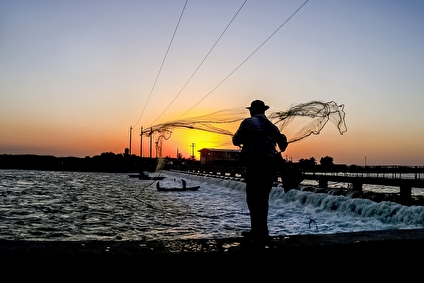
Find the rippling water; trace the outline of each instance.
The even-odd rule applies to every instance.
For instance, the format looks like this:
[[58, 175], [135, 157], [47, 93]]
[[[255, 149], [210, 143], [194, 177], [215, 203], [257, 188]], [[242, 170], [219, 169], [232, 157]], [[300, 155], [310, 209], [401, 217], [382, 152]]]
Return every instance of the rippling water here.
[[[199, 191], [171, 192], [157, 192], [154, 182], [129, 178], [127, 174], [91, 173], [14, 170], [0, 170], [0, 239], [25, 240], [133, 240], [199, 238], [215, 238], [239, 236], [241, 231], [248, 230], [250, 225], [248, 209], [245, 203], [244, 186], [243, 182], [165, 171], [160, 174], [166, 178], [160, 182], [162, 187], [173, 186], [181, 186], [181, 179], [185, 179], [188, 186], [200, 185]], [[363, 199], [352, 199], [341, 196], [333, 196], [293, 190], [288, 193], [277, 187], [273, 189], [270, 198], [269, 226], [271, 235], [332, 233], [371, 230], [422, 228], [424, 224], [424, 207], [408, 207], [389, 202], [377, 203]]]

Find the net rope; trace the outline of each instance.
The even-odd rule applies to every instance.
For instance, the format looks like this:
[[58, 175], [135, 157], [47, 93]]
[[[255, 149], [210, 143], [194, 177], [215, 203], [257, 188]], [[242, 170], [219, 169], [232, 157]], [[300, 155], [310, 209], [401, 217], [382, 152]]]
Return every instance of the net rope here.
[[[293, 105], [284, 111], [272, 111], [267, 116], [279, 129], [281, 133], [286, 135], [289, 143], [298, 142], [312, 135], [318, 135], [330, 120], [335, 126], [342, 136], [347, 130], [346, 121], [346, 115], [343, 104], [340, 105], [333, 101], [328, 102], [316, 101], [309, 102]], [[243, 119], [247, 117], [245, 107], [238, 107], [218, 111], [205, 115], [184, 119], [180, 119], [158, 124], [143, 130], [142, 135], [149, 136], [155, 136], [158, 155], [158, 161], [155, 172], [161, 173], [166, 160], [162, 157], [162, 142], [171, 138], [173, 131], [183, 128], [186, 129], [198, 130], [232, 137], [235, 129]], [[163, 209], [143, 199], [142, 195], [146, 188], [150, 187], [157, 181], [153, 181], [143, 185], [135, 199], [154, 210], [161, 210]], [[185, 214], [199, 217], [212, 218], [220, 217], [227, 215], [209, 215], [193, 212], [188, 206], [183, 209], [175, 212], [175, 214]], [[244, 210], [239, 213], [245, 213]]]
[[[279, 128], [280, 132], [286, 135], [289, 143], [301, 141], [311, 135], [318, 135], [330, 120], [335, 126], [342, 136], [347, 130], [346, 121], [346, 116], [343, 103], [340, 105], [333, 101], [328, 102], [316, 101], [297, 104], [284, 111], [274, 111], [266, 116]], [[187, 129], [198, 130], [216, 134], [225, 135], [232, 137], [236, 128], [241, 121], [246, 118], [246, 109], [242, 107], [237, 107], [218, 111], [208, 114], [200, 116], [170, 121], [154, 125], [143, 130], [142, 135], [149, 137], [153, 135], [155, 137], [158, 156], [162, 158], [162, 144], [164, 140], [170, 139], [173, 132], [177, 129]]]

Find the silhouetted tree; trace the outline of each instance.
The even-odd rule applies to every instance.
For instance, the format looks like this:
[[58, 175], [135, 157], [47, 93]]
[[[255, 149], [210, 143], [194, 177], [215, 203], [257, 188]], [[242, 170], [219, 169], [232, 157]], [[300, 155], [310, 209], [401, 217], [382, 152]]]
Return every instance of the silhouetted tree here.
[[299, 165], [303, 168], [310, 168], [316, 165], [316, 159], [313, 157], [308, 158], [310, 159], [300, 159], [299, 161]]
[[320, 162], [321, 166], [325, 167], [329, 167], [333, 165], [334, 165], [333, 162], [333, 158], [329, 156], [325, 156], [320, 159]]

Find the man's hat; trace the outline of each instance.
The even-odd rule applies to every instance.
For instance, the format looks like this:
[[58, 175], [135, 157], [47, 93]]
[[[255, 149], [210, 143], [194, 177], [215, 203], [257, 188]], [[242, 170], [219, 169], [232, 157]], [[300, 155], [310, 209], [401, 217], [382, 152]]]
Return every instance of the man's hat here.
[[251, 106], [249, 107], [245, 107], [250, 110], [255, 110], [264, 111], [270, 108], [268, 107], [270, 106], [265, 105], [265, 103], [261, 100], [255, 100], [251, 102]]

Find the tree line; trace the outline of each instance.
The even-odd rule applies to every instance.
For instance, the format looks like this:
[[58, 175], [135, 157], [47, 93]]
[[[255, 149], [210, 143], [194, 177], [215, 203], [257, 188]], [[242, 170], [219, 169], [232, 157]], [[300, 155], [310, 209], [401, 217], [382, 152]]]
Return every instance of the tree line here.
[[[308, 158], [310, 159], [300, 159], [298, 163], [299, 163], [299, 166], [303, 168], [308, 168], [313, 167], [318, 164], [317, 163], [316, 159], [313, 157]], [[327, 156], [323, 157], [322, 157], [319, 162], [322, 167], [330, 167], [334, 165], [333, 160], [334, 160], [333, 157]]]
[[[6, 154], [0, 155], [0, 169], [44, 170], [51, 171], [72, 171], [95, 172], [135, 172], [146, 171], [153, 172], [156, 168], [157, 162], [157, 158], [140, 157], [135, 155], [123, 154], [116, 154], [112, 152], [104, 152], [99, 155], [91, 156], [87, 156], [83, 158], [79, 157], [57, 157], [49, 155], [36, 155], [30, 154], [14, 155]], [[200, 166], [200, 162], [192, 159], [166, 157], [167, 162], [164, 169], [176, 168], [183, 169], [187, 166], [195, 165]], [[312, 168], [317, 165], [316, 159], [312, 157], [308, 159], [301, 159], [296, 163], [296, 167], [305, 169]], [[319, 162], [322, 167], [329, 167], [333, 166], [333, 158], [329, 156], [321, 157]], [[232, 162], [228, 164], [224, 161], [214, 165], [227, 166], [225, 165], [237, 166], [237, 162]], [[290, 161], [291, 165], [295, 163]]]
[[156, 160], [148, 158], [142, 158], [135, 155], [116, 154], [111, 152], [106, 152], [92, 157], [88, 156], [83, 158], [77, 157], [58, 157], [47, 155], [33, 155], [29, 154], [19, 155], [0, 155], [0, 169], [12, 169], [35, 170], [58, 171], [72, 171], [95, 172], [139, 172], [140, 170], [149, 171], [156, 167]]

